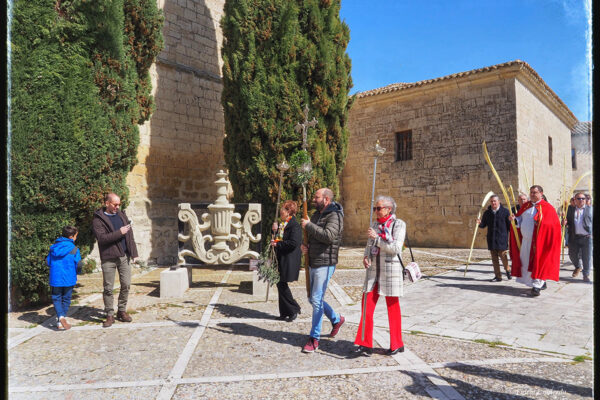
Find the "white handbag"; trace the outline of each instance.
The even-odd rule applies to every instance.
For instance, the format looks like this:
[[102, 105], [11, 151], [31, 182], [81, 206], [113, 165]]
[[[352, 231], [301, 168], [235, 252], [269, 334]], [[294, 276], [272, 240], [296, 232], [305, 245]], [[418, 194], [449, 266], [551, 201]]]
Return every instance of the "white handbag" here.
[[422, 276], [422, 274], [418, 265], [416, 262], [410, 262], [404, 269], [404, 279], [406, 279], [410, 281], [411, 282], [415, 282], [419, 280]]
[[415, 282], [422, 278], [422, 274], [418, 265], [414, 260], [414, 255], [413, 257], [412, 249], [408, 241], [408, 237], [405, 238], [409, 249], [411, 256], [412, 261], [405, 267], [399, 254], [398, 256], [403, 269], [404, 279], [411, 282]]

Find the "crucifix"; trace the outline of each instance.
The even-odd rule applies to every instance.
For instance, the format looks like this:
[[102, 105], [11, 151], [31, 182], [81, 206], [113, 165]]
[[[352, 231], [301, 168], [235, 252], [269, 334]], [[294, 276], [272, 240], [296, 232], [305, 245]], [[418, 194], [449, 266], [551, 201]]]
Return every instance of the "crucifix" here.
[[[309, 109], [307, 105], [304, 106], [304, 122], [300, 123], [297, 123], [294, 129], [298, 133], [302, 133], [303, 139], [302, 150], [297, 153], [292, 157], [294, 161], [295, 169], [294, 173], [296, 182], [301, 184], [303, 189], [303, 219], [308, 219], [307, 210], [307, 206], [306, 183], [310, 180], [312, 173], [312, 167], [309, 154], [307, 148], [307, 128], [316, 126], [318, 122], [314, 117], [309, 123], [308, 119]], [[308, 255], [304, 255], [304, 261], [307, 295], [309, 298], [311, 291], [310, 287], [309, 264], [308, 266], [309, 260]], [[307, 245], [308, 239], [306, 230], [304, 230], [303, 239], [304, 244]]]
[[307, 149], [307, 130], [309, 127], [313, 127], [317, 125], [318, 121], [313, 117], [312, 121], [308, 121], [308, 117], [309, 109], [305, 104], [304, 113], [305, 118], [303, 123], [297, 123], [294, 129], [298, 133], [302, 133], [303, 140], [302, 149], [306, 151]]

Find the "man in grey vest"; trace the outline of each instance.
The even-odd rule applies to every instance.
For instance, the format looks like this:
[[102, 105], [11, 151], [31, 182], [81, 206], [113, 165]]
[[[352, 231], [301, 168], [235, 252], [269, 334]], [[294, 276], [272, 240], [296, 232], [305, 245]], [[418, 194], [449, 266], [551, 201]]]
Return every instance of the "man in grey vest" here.
[[583, 282], [591, 282], [589, 277], [591, 264], [590, 263], [592, 252], [592, 228], [593, 210], [592, 206], [586, 205], [586, 198], [584, 192], [580, 192], [575, 195], [575, 207], [569, 207], [566, 219], [563, 223], [567, 226], [569, 237], [568, 243], [569, 253], [569, 257], [575, 268], [572, 276], [576, 278], [583, 269]]

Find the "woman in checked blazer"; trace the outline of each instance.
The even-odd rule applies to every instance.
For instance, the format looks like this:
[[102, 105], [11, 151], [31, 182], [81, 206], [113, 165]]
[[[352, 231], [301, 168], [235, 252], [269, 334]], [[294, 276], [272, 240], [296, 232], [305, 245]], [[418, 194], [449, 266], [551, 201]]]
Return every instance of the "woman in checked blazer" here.
[[378, 218], [367, 231], [368, 241], [364, 254], [363, 263], [366, 269], [366, 274], [363, 291], [361, 319], [355, 341], [356, 347], [353, 351], [358, 355], [368, 356], [372, 354], [373, 340], [373, 315], [379, 296], [385, 296], [386, 300], [390, 330], [390, 347], [386, 354], [393, 355], [404, 350], [401, 329], [401, 313], [399, 301], [399, 297], [403, 295], [403, 270], [399, 259], [406, 233], [406, 223], [395, 216], [396, 204], [392, 197], [386, 196], [377, 196], [373, 210]]

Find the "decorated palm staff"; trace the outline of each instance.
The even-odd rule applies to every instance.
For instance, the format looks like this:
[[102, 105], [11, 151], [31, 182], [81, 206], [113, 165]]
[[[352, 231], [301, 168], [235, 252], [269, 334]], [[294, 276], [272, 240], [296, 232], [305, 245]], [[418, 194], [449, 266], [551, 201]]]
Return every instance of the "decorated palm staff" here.
[[511, 196], [514, 206], [516, 207], [517, 203], [517, 200], [516, 200], [512, 186], [513, 185], [509, 185], [509, 192]]
[[566, 157], [565, 155], [563, 165], [563, 186], [561, 190], [560, 199], [560, 216], [562, 228], [561, 231], [561, 263], [565, 262], [564, 261], [565, 233], [565, 226], [564, 222], [568, 208], [570, 200], [568, 196], [568, 191], [566, 183], [566, 168], [567, 164]]
[[369, 227], [372, 223], [373, 214], [374, 196], [375, 191], [376, 175], [377, 163], [378, 157], [382, 156], [385, 152], [386, 148], [381, 147], [379, 143], [379, 140], [377, 140], [376, 144], [373, 149], [374, 153], [374, 162], [373, 177], [372, 192], [370, 208], [370, 218]]
[[[316, 126], [318, 122], [314, 117], [311, 121], [308, 121], [308, 115], [309, 111], [308, 106], [305, 106], [304, 111], [304, 122], [296, 124], [295, 129], [297, 133], [302, 133], [302, 150], [295, 152], [290, 161], [293, 169], [293, 178], [296, 183], [302, 185], [303, 191], [303, 219], [308, 219], [307, 208], [307, 204], [306, 185], [312, 176], [312, 168], [310, 156], [307, 150], [307, 144], [308, 140], [307, 135], [307, 128]], [[310, 298], [310, 282], [309, 261], [309, 257], [305, 255], [304, 260], [307, 295]], [[308, 243], [307, 232], [304, 229], [303, 242], [306, 246]]]
[[281, 198], [281, 189], [282, 189], [284, 173], [289, 169], [289, 165], [287, 164], [285, 160], [284, 161], [278, 164], [277, 163], [277, 168], [280, 172], [280, 178], [279, 183], [277, 200], [275, 212], [275, 217], [274, 219], [276, 222], [279, 216], [279, 206]]
[[[509, 211], [511, 210], [511, 203], [506, 190], [499, 176], [490, 159], [489, 155], [485, 141], [482, 144], [485, 159], [493, 173], [496, 178], [502, 192]], [[521, 247], [518, 232], [514, 220], [511, 220], [511, 225], [514, 233], [517, 246], [518, 250]], [[513, 215], [511, 211], [511, 216]]]
[[[385, 153], [386, 148], [381, 147], [378, 139], [376, 143], [372, 150], [373, 150], [374, 160], [373, 178], [372, 189], [372, 193], [370, 206], [370, 210], [369, 227], [371, 227], [373, 220], [374, 202], [374, 198], [376, 179], [377, 159]], [[366, 305], [367, 297], [363, 295], [363, 300], [361, 313], [362, 317], [361, 332], [361, 339], [364, 340], [365, 330], [366, 322], [365, 324], [366, 309]]]
[[[269, 245], [265, 252], [260, 256], [258, 270], [259, 280], [263, 279], [267, 284], [266, 296], [265, 301], [268, 301], [269, 296], [270, 286], [278, 283], [280, 278], [278, 270], [279, 268], [277, 257], [273, 246]], [[273, 237], [271, 241], [275, 240], [275, 236], [278, 226], [277, 222], [280, 212], [279, 207], [284, 174], [289, 169], [289, 165], [284, 161], [278, 164], [277, 163], [277, 168], [280, 172], [277, 202], [276, 204], [274, 222], [272, 227]]]
[[[466, 276], [467, 269], [469, 264], [470, 263], [474, 245], [479, 225], [479, 223], [476, 223], [474, 231], [472, 241], [468, 258], [467, 262], [465, 266], [464, 276]], [[494, 193], [490, 190], [485, 196], [482, 202], [480, 209], [478, 213], [477, 219], [478, 221], [481, 217], [482, 212], [490, 198]]]

